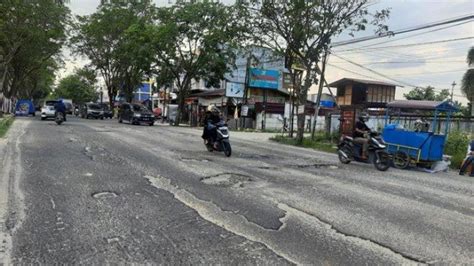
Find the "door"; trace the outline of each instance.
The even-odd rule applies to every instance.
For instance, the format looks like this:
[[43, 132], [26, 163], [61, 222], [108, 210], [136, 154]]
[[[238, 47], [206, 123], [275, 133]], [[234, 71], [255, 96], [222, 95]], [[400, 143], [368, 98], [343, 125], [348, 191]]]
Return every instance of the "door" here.
[[130, 121], [130, 106], [127, 104], [125, 104], [121, 107], [123, 107], [122, 114], [122, 120], [125, 120]]

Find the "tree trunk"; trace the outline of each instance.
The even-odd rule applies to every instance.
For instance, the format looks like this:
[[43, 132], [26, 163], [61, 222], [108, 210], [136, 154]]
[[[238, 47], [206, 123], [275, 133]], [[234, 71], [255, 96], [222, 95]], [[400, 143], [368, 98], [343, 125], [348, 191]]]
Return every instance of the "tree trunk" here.
[[470, 102], [471, 110], [471, 117], [474, 117], [474, 95], [472, 95], [471, 98]]
[[[298, 91], [298, 109], [300, 105], [305, 106], [307, 101], [307, 94], [312, 82], [311, 81], [311, 74], [312, 76], [311, 70], [307, 70], [306, 73], [304, 84], [300, 86], [299, 90]], [[298, 145], [303, 143], [304, 133], [306, 115], [305, 112], [305, 107], [303, 108], [303, 112], [301, 115], [298, 110], [297, 123], [297, 141]]]
[[181, 121], [183, 113], [185, 112], [184, 107], [185, 109], [185, 100], [188, 94], [188, 92], [190, 88], [190, 80], [189, 78], [185, 78], [183, 82], [182, 87], [179, 88], [178, 97], [178, 107], [176, 119], [175, 124], [175, 126], [178, 126]]

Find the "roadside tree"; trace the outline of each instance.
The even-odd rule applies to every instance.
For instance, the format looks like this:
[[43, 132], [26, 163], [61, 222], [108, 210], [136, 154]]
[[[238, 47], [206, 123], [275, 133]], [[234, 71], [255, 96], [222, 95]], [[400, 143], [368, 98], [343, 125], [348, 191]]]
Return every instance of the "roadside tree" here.
[[[286, 56], [290, 73], [295, 74], [291, 64], [297, 64], [301, 66], [305, 74], [292, 75], [298, 79], [295, 83], [294, 89], [297, 99], [297, 105], [306, 105], [308, 91], [311, 86], [318, 83], [321, 71], [318, 65], [321, 61], [323, 54], [329, 50], [332, 38], [344, 32], [352, 34], [356, 31], [365, 30], [367, 25], [372, 25], [377, 35], [383, 33], [389, 29], [382, 23], [389, 17], [389, 9], [370, 13], [368, 9], [372, 2], [368, 0], [313, 1], [265, 1], [253, 0], [247, 1], [243, 0], [237, 2], [243, 13], [246, 13], [240, 17], [249, 19], [248, 26], [253, 32], [253, 39], [258, 44], [271, 49], [282, 56]], [[302, 144], [305, 120], [305, 116], [302, 112], [298, 117], [297, 141]]]

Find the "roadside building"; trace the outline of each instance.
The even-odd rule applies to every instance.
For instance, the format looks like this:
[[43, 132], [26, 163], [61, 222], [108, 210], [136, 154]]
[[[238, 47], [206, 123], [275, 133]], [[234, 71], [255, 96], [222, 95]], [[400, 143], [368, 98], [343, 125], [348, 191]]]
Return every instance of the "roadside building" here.
[[340, 113], [340, 132], [343, 134], [348, 135], [352, 134], [353, 128], [358, 114], [363, 111], [367, 111], [372, 114], [383, 114], [387, 104], [395, 99], [396, 87], [399, 85], [380, 81], [349, 78], [344, 78], [331, 83], [328, 86], [337, 88], [336, 98], [341, 110]]

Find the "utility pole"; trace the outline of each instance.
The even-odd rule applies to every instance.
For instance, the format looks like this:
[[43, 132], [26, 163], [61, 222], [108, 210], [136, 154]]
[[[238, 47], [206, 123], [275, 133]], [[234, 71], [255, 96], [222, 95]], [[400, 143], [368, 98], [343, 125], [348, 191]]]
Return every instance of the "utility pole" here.
[[[247, 100], [248, 90], [249, 76], [249, 72], [251, 56], [250, 54], [247, 58], [245, 73], [245, 78], [244, 91], [244, 95], [243, 104], [246, 105], [247, 105]], [[245, 129], [246, 127], [246, 116], [242, 116], [243, 118], [243, 123], [242, 128]], [[241, 110], [242, 112], [242, 107]]]
[[456, 84], [454, 80], [453, 83], [450, 85], [452, 85], [451, 94], [451, 102], [453, 102], [454, 88], [457, 84]]

